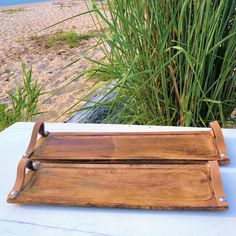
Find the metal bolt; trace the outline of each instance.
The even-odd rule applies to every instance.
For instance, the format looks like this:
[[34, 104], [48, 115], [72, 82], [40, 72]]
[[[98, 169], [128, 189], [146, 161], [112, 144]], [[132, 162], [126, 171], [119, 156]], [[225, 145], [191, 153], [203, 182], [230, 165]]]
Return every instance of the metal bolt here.
[[224, 197], [219, 197], [219, 201], [222, 202], [227, 202], [227, 199]]
[[228, 156], [227, 153], [220, 153], [220, 157], [225, 158]]
[[30, 156], [30, 154], [29, 153], [25, 153], [24, 156], [24, 157], [29, 158]]
[[11, 194], [13, 197], [17, 197], [16, 196], [18, 192], [16, 191], [12, 191]]
[[31, 165], [33, 165], [33, 169], [36, 170], [38, 169], [40, 163], [39, 162], [35, 162]]

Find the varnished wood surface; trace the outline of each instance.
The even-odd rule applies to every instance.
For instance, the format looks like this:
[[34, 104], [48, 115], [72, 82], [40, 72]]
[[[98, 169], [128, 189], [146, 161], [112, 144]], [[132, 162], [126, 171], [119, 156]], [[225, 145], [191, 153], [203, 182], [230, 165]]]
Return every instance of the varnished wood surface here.
[[[220, 169], [224, 188], [229, 204], [229, 210], [223, 212], [185, 211], [152, 211], [108, 209], [95, 209], [75, 207], [63, 207], [39, 206], [35, 205], [29, 206], [20, 206], [17, 204], [7, 204], [6, 199], [7, 195], [13, 186], [15, 179], [17, 165], [29, 141], [29, 138], [32, 131], [33, 123], [18, 123], [4, 131], [0, 139], [1, 158], [0, 159], [0, 174], [1, 178], [0, 189], [0, 213], [2, 221], [0, 223], [0, 236], [11, 233], [18, 236], [27, 235], [31, 233], [35, 236], [40, 236], [45, 234], [58, 236], [73, 235], [86, 235], [93, 231], [92, 235], [118, 235], [127, 236], [172, 235], [191, 236], [190, 234], [202, 236], [222, 236], [235, 235], [236, 229], [236, 200], [235, 196], [236, 176], [236, 162], [234, 156], [236, 156], [236, 129], [223, 129], [224, 136], [231, 159], [231, 164]], [[55, 123], [51, 124], [46, 124], [46, 130], [51, 131], [55, 130], [75, 132], [86, 131], [94, 131], [107, 130], [115, 132], [118, 130], [117, 125], [98, 125], [100, 126], [85, 124], [68, 124]], [[143, 131], [144, 127], [140, 128], [136, 126], [136, 129], [127, 125], [119, 129], [124, 131], [133, 128], [132, 131]], [[146, 126], [146, 130], [154, 131], [159, 127], [150, 128]]]
[[41, 138], [38, 142], [32, 158], [40, 160], [47, 159], [86, 160], [148, 160], [191, 160], [216, 160], [220, 159], [218, 150], [215, 143], [215, 140], [209, 132], [181, 133], [177, 132], [173, 134], [166, 134], [130, 133], [116, 133], [110, 134], [106, 133], [92, 134], [88, 134], [79, 133], [75, 134], [51, 133], [47, 138]]
[[[38, 171], [29, 171], [26, 177], [26, 181], [23, 189], [14, 200], [9, 200], [9, 202], [29, 204], [63, 205], [70, 206], [85, 206], [108, 207], [136, 208], [151, 209], [196, 209], [223, 210], [227, 208], [227, 203], [219, 202], [215, 196], [217, 195], [212, 183], [212, 179], [221, 184], [219, 175], [212, 175], [211, 165], [207, 164], [188, 164], [180, 165], [174, 164], [156, 165], [122, 165], [110, 164], [106, 165], [92, 164], [63, 164], [41, 163]], [[214, 168], [218, 168], [217, 164]], [[219, 171], [218, 169], [213, 171]]]

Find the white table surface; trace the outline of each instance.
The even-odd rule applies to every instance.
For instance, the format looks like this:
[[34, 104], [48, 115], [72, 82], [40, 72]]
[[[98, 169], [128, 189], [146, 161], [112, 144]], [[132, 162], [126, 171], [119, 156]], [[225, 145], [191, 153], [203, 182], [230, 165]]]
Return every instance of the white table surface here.
[[[236, 133], [236, 129], [223, 129], [223, 133], [231, 160], [230, 164], [224, 167], [220, 167], [224, 189], [228, 197], [229, 206], [229, 210], [224, 212], [184, 211], [169, 211], [145, 210], [94, 208], [68, 207], [44, 206], [31, 206], [10, 204], [6, 203], [6, 198], [14, 183], [15, 179], [17, 165], [22, 155], [26, 150], [31, 134], [33, 123], [22, 123], [17, 123], [0, 133], [0, 236], [16, 235], [20, 235], [24, 236], [29, 235], [53, 235], [104, 236], [137, 236], [141, 235], [146, 236], [152, 235], [169, 236], [174, 235], [185, 236], [232, 236], [236, 235]], [[192, 128], [136, 126], [114, 125], [78, 124], [71, 124], [55, 123], [53, 124], [46, 124], [46, 130], [53, 131], [142, 131], [194, 130]]]

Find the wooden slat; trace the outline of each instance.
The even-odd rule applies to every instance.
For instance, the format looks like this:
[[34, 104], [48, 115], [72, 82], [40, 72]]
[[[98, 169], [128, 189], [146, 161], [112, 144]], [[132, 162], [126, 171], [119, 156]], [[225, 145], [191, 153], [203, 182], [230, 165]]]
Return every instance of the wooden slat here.
[[[25, 184], [22, 191], [18, 194], [16, 198], [8, 201], [16, 203], [76, 206], [116, 207], [151, 209], [194, 209], [223, 210], [227, 208], [227, 203], [221, 203], [215, 196], [215, 190], [211, 179], [221, 184], [219, 175], [212, 176], [211, 165], [207, 163], [203, 164], [187, 164], [181, 165], [177, 164], [129, 165], [124, 165], [109, 164], [105, 165], [93, 164], [63, 164], [41, 163], [39, 169], [35, 171], [30, 170], [27, 174]], [[219, 167], [214, 165], [214, 169]]]

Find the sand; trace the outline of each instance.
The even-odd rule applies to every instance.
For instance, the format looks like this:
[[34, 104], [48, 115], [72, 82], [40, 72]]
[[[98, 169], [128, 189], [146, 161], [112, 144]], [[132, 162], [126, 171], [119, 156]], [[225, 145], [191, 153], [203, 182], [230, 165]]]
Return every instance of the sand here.
[[[87, 61], [83, 59], [69, 67], [63, 70], [66, 65], [81, 56], [92, 56], [98, 59], [101, 55], [101, 50], [90, 50], [84, 54], [83, 50], [94, 44], [96, 38], [81, 41], [76, 48], [71, 48], [67, 45], [63, 45], [59, 47], [46, 48], [41, 42], [43, 38], [53, 34], [58, 30], [62, 30], [66, 31], [73, 30], [79, 33], [96, 30], [90, 15], [85, 15], [65, 22], [47, 30], [39, 31], [48, 26], [56, 23], [64, 19], [88, 10], [85, 1], [77, 0], [56, 0], [58, 1], [28, 4], [6, 7], [0, 7], [0, 103], [11, 103], [6, 91], [13, 91], [15, 88], [15, 84], [22, 84], [21, 65], [23, 61], [28, 67], [32, 65], [34, 78], [37, 78], [43, 90], [49, 92], [40, 98], [39, 111], [47, 111], [41, 118], [47, 121], [66, 121], [70, 115], [59, 116], [72, 105], [78, 102], [81, 97], [86, 94], [96, 81], [85, 82], [86, 78], [83, 77], [63, 89], [55, 91], [56, 88], [60, 88], [69, 82], [90, 65]], [[9, 14], [1, 11], [7, 9], [20, 9], [20, 11]], [[53, 94], [52, 99], [46, 99]], [[84, 104], [80, 102], [77, 108]]]

